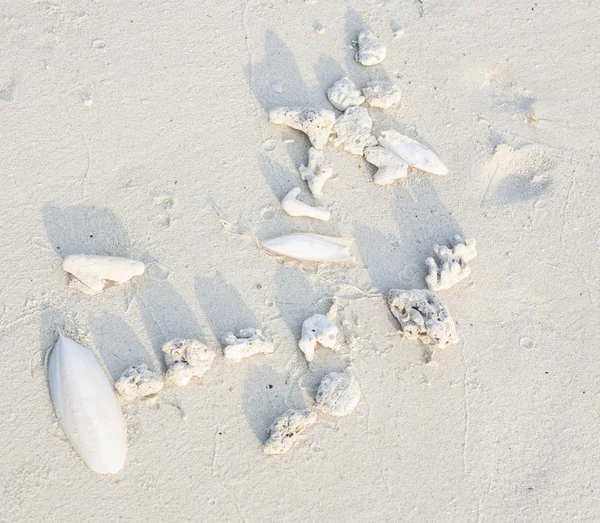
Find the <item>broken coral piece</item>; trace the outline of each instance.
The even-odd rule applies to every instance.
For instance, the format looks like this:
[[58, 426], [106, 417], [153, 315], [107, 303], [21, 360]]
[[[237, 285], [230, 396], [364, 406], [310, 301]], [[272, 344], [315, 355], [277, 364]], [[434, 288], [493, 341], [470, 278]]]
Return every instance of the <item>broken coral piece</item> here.
[[363, 89], [363, 94], [367, 102], [370, 106], [385, 109], [389, 108], [400, 103], [402, 96], [402, 92], [399, 86], [388, 80], [381, 81], [377, 80], [370, 80]]
[[316, 314], [303, 321], [301, 338], [299, 342], [299, 349], [303, 352], [307, 362], [311, 362], [314, 357], [315, 349], [317, 344], [333, 349], [336, 345], [337, 341], [338, 328], [334, 323], [329, 320], [327, 316], [320, 314]]
[[322, 196], [323, 187], [325, 182], [331, 177], [333, 172], [330, 165], [326, 165], [323, 152], [312, 147], [308, 151], [309, 157], [307, 165], [301, 165], [298, 170], [303, 180], [307, 181], [310, 190], [313, 196], [318, 199]]
[[308, 217], [324, 221], [328, 221], [330, 218], [330, 211], [323, 207], [314, 207], [298, 200], [297, 197], [301, 192], [301, 188], [294, 188], [284, 197], [281, 203], [284, 210], [288, 215], [296, 217]]
[[348, 248], [353, 244], [353, 239], [349, 238], [343, 238], [318, 235], [310, 233], [296, 233], [272, 239], [263, 243], [264, 248], [273, 253], [305, 261], [318, 262], [345, 262], [354, 260], [353, 259]]
[[372, 66], [381, 63], [385, 58], [387, 50], [385, 46], [378, 39], [373, 32], [369, 30], [365, 30], [360, 33], [358, 37], [358, 50], [355, 56], [355, 60], [365, 66]]
[[298, 410], [290, 409], [274, 420], [269, 430], [270, 435], [268, 439], [265, 443], [263, 449], [266, 454], [275, 455], [283, 454], [289, 451], [299, 439], [300, 435], [308, 426], [313, 425], [316, 421], [316, 413], [309, 409]]
[[429, 268], [429, 274], [425, 278], [428, 288], [432, 291], [437, 291], [449, 289], [455, 284], [469, 276], [471, 272], [468, 262], [475, 258], [477, 254], [476, 249], [476, 241], [472, 238], [463, 239], [461, 235], [454, 235], [451, 242], [451, 247], [435, 245], [434, 251], [439, 261], [439, 263], [432, 257], [427, 258], [426, 263]]
[[113, 387], [100, 363], [89, 349], [72, 340], [60, 335], [50, 354], [48, 366], [48, 380], [51, 399], [64, 431], [73, 448], [89, 468], [94, 472], [100, 474], [114, 474], [120, 471], [125, 463], [127, 451], [127, 434], [125, 422]]
[[347, 77], [343, 77], [335, 82], [327, 91], [327, 96], [332, 105], [339, 110], [343, 111], [352, 106], [358, 106], [365, 102], [365, 98], [361, 93], [352, 80]]
[[226, 333], [222, 338], [222, 342], [225, 346], [223, 350], [225, 358], [238, 362], [245, 358], [261, 353], [273, 353], [275, 349], [273, 342], [263, 335], [262, 331], [258, 329], [248, 328], [240, 330], [237, 337], [231, 332]]
[[162, 348], [164, 360], [167, 367], [167, 371], [165, 377], [166, 381], [177, 386], [186, 386], [193, 377], [202, 377], [211, 367], [215, 356], [215, 352], [207, 347], [200, 341], [192, 339], [175, 339], [164, 344]]
[[154, 395], [161, 391], [163, 387], [163, 382], [161, 376], [154, 372], [149, 370], [147, 364], [131, 365], [124, 371], [119, 379], [115, 384], [116, 390], [124, 401], [132, 401], [136, 399]]
[[359, 383], [354, 376], [346, 372], [331, 372], [324, 377], [320, 382], [315, 400], [317, 409], [334, 416], [345, 416], [350, 414], [356, 408], [361, 396], [361, 391]]
[[120, 284], [126, 282], [135, 276], [139, 276], [143, 274], [145, 270], [145, 264], [135, 260], [117, 257], [88, 255], [79, 254], [77, 255], [70, 255], [65, 258], [62, 265], [63, 269], [77, 279], [85, 288], [84, 290], [92, 294], [100, 293], [104, 288], [108, 280]]
[[448, 169], [442, 162], [438, 156], [432, 151], [417, 141], [412, 139], [393, 130], [390, 130], [381, 132], [378, 138], [380, 145], [389, 150], [403, 160], [410, 166], [429, 173], [439, 175], [448, 175]]
[[376, 145], [377, 141], [371, 132], [373, 122], [365, 108], [361, 107], [350, 107], [341, 115], [337, 118], [332, 130], [331, 142], [336, 147], [341, 146], [347, 151], [356, 155], [362, 155], [365, 147]]
[[392, 183], [396, 180], [407, 176], [408, 166], [403, 160], [388, 150], [380, 146], [366, 147], [364, 152], [365, 160], [379, 168], [374, 175], [374, 182], [379, 185], [388, 185]]
[[332, 110], [313, 108], [289, 107], [280, 107], [274, 109], [269, 112], [269, 118], [272, 123], [281, 125], [285, 125], [304, 132], [308, 137], [313, 147], [320, 150], [327, 142], [330, 133], [335, 121], [335, 114]]
[[399, 322], [401, 335], [408, 339], [417, 339], [426, 345], [431, 345], [435, 348], [441, 348], [458, 342], [454, 321], [445, 305], [436, 295], [427, 290], [421, 289], [389, 291], [388, 304], [392, 313]]

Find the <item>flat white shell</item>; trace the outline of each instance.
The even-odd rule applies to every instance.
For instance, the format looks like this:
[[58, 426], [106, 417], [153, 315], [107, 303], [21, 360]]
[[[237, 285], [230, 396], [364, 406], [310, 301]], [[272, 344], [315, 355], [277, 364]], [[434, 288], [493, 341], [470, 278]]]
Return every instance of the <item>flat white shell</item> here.
[[61, 335], [55, 345], [50, 355], [48, 371], [49, 388], [52, 401], [65, 433], [74, 449], [89, 468], [99, 474], [115, 474], [123, 468], [127, 452], [127, 439], [125, 422], [114, 390], [102, 367], [91, 351], [76, 342]]
[[273, 239], [267, 241], [263, 243], [264, 248], [274, 253], [305, 261], [322, 262], [344, 262], [351, 261], [352, 259], [349, 249], [353, 242], [352, 238], [341, 238], [324, 236], [308, 233], [297, 233], [288, 235]]
[[414, 140], [393, 130], [389, 130], [381, 132], [378, 138], [380, 145], [387, 149], [402, 159], [409, 165], [415, 168], [432, 174], [441, 175], [447, 175], [449, 171], [436, 154], [425, 146]]

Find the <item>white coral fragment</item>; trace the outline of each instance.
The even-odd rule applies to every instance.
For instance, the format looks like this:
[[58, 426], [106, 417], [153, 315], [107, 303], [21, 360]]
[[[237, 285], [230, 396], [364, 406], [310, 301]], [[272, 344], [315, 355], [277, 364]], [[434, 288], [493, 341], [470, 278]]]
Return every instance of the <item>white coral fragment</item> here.
[[402, 92], [399, 86], [388, 80], [382, 81], [370, 80], [363, 89], [363, 94], [367, 102], [370, 106], [385, 109], [389, 108], [400, 103], [402, 96]]
[[320, 314], [316, 314], [303, 321], [301, 338], [299, 342], [299, 348], [304, 354], [306, 361], [309, 362], [313, 361], [316, 345], [319, 344], [328, 348], [334, 348], [337, 343], [338, 327], [324, 315]]
[[313, 108], [289, 107], [281, 107], [273, 109], [269, 113], [269, 118], [272, 123], [281, 125], [285, 125], [304, 132], [308, 137], [312, 145], [317, 149], [322, 149], [327, 142], [331, 130], [335, 122], [335, 114], [332, 110]]
[[352, 106], [358, 106], [365, 102], [365, 98], [361, 93], [352, 80], [347, 77], [343, 77], [335, 82], [327, 91], [327, 96], [332, 105], [339, 110], [343, 111]]
[[263, 247], [273, 253], [301, 260], [313, 262], [343, 262], [352, 261], [352, 257], [350, 253], [349, 249], [353, 242], [352, 238], [343, 238], [318, 235], [310, 233], [296, 233], [272, 239], [264, 242]]
[[471, 269], [468, 262], [475, 258], [477, 254], [476, 249], [476, 241], [472, 238], [463, 239], [461, 235], [455, 235], [452, 239], [452, 247], [434, 245], [434, 251], [439, 261], [439, 263], [432, 257], [427, 258], [426, 263], [429, 268], [429, 275], [425, 278], [428, 288], [433, 291], [446, 290], [470, 275]]
[[400, 332], [406, 339], [417, 339], [427, 345], [431, 345], [436, 348], [441, 348], [458, 342], [454, 321], [446, 307], [440, 299], [428, 290], [420, 289], [411, 290], [391, 290], [388, 297], [388, 304], [392, 313], [400, 324]]
[[198, 340], [188, 339], [174, 339], [163, 345], [162, 350], [165, 363], [167, 366], [166, 381], [177, 386], [186, 386], [193, 377], [201, 377], [211, 368], [215, 355], [215, 353]]
[[313, 196], [318, 199], [322, 196], [323, 187], [325, 182], [331, 177], [333, 172], [330, 165], [325, 164], [325, 161], [323, 152], [312, 147], [309, 150], [309, 157], [307, 165], [301, 165], [298, 170], [303, 180], [307, 181], [310, 190]]
[[298, 200], [297, 198], [301, 191], [301, 188], [294, 188], [283, 198], [281, 205], [285, 212], [291, 216], [298, 217], [309, 217], [327, 222], [330, 218], [330, 211], [323, 207], [314, 207]]
[[241, 329], [237, 337], [231, 332], [226, 333], [222, 338], [222, 342], [225, 346], [223, 350], [225, 358], [238, 362], [245, 358], [261, 353], [273, 353], [275, 349], [273, 342], [263, 335], [262, 331], [258, 329], [248, 328], [246, 329]]
[[394, 130], [382, 131], [378, 138], [380, 145], [392, 152], [412, 167], [432, 174], [441, 175], [448, 175], [448, 169], [442, 162], [438, 156], [432, 151], [417, 141], [401, 134]]
[[407, 176], [408, 164], [400, 158], [388, 150], [380, 146], [366, 147], [364, 152], [365, 160], [379, 168], [374, 175], [374, 182], [379, 185], [388, 185], [392, 183], [396, 180]]
[[341, 115], [337, 118], [332, 130], [331, 142], [336, 147], [341, 146], [347, 151], [356, 155], [362, 155], [364, 151], [365, 147], [376, 145], [377, 141], [371, 132], [373, 122], [365, 108], [361, 107], [350, 107]]
[[317, 409], [334, 416], [345, 416], [350, 414], [355, 408], [360, 400], [361, 390], [358, 382], [355, 377], [346, 372], [339, 373], [335, 372], [331, 372], [324, 377], [320, 383], [315, 400]]
[[309, 409], [298, 410], [290, 409], [276, 419], [271, 426], [269, 430], [270, 435], [263, 448], [264, 452], [271, 455], [279, 455], [288, 452], [299, 439], [300, 435], [308, 426], [313, 425], [316, 421], [316, 413]]
[[124, 401], [132, 401], [138, 398], [146, 397], [154, 395], [161, 391], [163, 387], [163, 382], [161, 376], [149, 370], [147, 364], [131, 365], [124, 371], [119, 379], [115, 384], [116, 390]]
[[385, 58], [387, 50], [386, 48], [370, 30], [365, 30], [360, 33], [358, 37], [358, 51], [355, 56], [355, 60], [365, 66], [372, 66], [381, 63]]
[[143, 274], [145, 270], [144, 263], [134, 260], [118, 257], [85, 255], [81, 254], [67, 256], [63, 261], [63, 269], [74, 277], [85, 286], [85, 290], [92, 294], [100, 293], [104, 288], [108, 280], [119, 284], [126, 282], [135, 276], [139, 276]]

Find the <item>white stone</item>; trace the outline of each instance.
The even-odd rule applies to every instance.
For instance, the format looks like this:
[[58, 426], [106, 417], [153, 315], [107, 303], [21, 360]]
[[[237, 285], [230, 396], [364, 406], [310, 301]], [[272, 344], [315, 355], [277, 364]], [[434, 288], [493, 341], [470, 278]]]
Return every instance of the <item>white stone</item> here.
[[315, 400], [317, 409], [334, 416], [345, 416], [351, 414], [359, 402], [361, 395], [360, 385], [354, 376], [346, 372], [339, 373], [335, 372], [331, 372], [324, 377], [320, 383]]
[[281, 203], [285, 212], [291, 216], [298, 217], [309, 217], [327, 222], [330, 218], [330, 211], [323, 207], [314, 207], [298, 200], [297, 198], [301, 191], [301, 188], [294, 188], [284, 197]]
[[231, 332], [226, 333], [222, 338], [222, 342], [225, 346], [223, 350], [225, 358], [238, 362], [244, 359], [260, 353], [273, 353], [275, 349], [273, 342], [264, 336], [261, 330], [250, 328], [245, 329], [241, 329], [237, 337]]
[[269, 430], [270, 435], [268, 439], [265, 443], [263, 449], [266, 454], [275, 455], [283, 454], [289, 451], [299, 439], [300, 435], [308, 426], [313, 425], [316, 421], [316, 413], [309, 409], [298, 410], [290, 409], [276, 419], [271, 426]]
[[149, 370], [147, 364], [131, 365], [124, 371], [119, 379], [115, 384], [115, 388], [124, 401], [132, 401], [139, 398], [155, 395], [163, 389], [163, 382], [161, 376], [154, 372]]
[[324, 155], [322, 151], [318, 150], [313, 147], [309, 148], [309, 159], [307, 165], [301, 165], [298, 170], [303, 180], [307, 181], [310, 190], [313, 196], [318, 199], [322, 196], [323, 187], [326, 181], [332, 176], [333, 172], [331, 166], [325, 163]]
[[143, 274], [145, 270], [145, 264], [138, 261], [119, 257], [84, 255], [68, 255], [63, 261], [63, 269], [72, 275], [87, 288], [90, 294], [96, 294], [102, 292], [108, 280], [120, 284], [128, 281], [132, 278]]
[[425, 278], [429, 289], [433, 291], [445, 290], [451, 288], [453, 285], [466, 278], [471, 274], [471, 269], [468, 262], [475, 258], [477, 254], [476, 249], [476, 241], [472, 238], [463, 239], [461, 235], [456, 235], [452, 238], [451, 247], [435, 245], [434, 251], [438, 259], [438, 262], [432, 257], [427, 258], [426, 263], [429, 268], [429, 275]]
[[179, 386], [187, 385], [193, 377], [201, 377], [211, 368], [215, 355], [215, 353], [198, 340], [186, 339], [174, 339], [162, 346], [163, 355], [167, 370], [165, 378], [167, 382]]
[[379, 185], [388, 185], [399, 179], [403, 178], [407, 176], [408, 166], [403, 160], [388, 150], [380, 146], [366, 147], [364, 152], [365, 160], [379, 168], [374, 175], [374, 182]]
[[304, 132], [308, 137], [313, 147], [317, 149], [322, 149], [327, 142], [331, 130], [335, 122], [335, 114], [332, 110], [313, 108], [291, 107], [281, 107], [273, 109], [269, 113], [269, 118], [272, 123], [281, 125], [285, 125]]
[[365, 66], [372, 66], [381, 63], [385, 58], [387, 50], [385, 47], [369, 29], [361, 32], [358, 37], [358, 51], [355, 56], [356, 61]]
[[440, 299], [428, 290], [420, 289], [411, 290], [391, 290], [388, 297], [388, 304], [392, 313], [399, 322], [401, 335], [408, 339], [417, 339], [427, 345], [431, 345], [436, 348], [441, 348], [459, 342], [455, 327], [455, 323], [446, 307]]
[[349, 107], [344, 113], [337, 118], [332, 130], [331, 142], [336, 147], [341, 146], [347, 151], [356, 155], [362, 155], [365, 147], [377, 145], [377, 139], [371, 134], [372, 125], [372, 121], [366, 109], [362, 107]]
[[370, 80], [363, 89], [363, 94], [367, 102], [370, 106], [385, 109], [389, 108], [400, 103], [402, 96], [402, 92], [399, 86], [390, 81], [386, 81]]
[[324, 315], [320, 314], [316, 314], [303, 321], [301, 338], [299, 342], [299, 348], [304, 354], [306, 361], [309, 362], [313, 361], [316, 345], [318, 344], [331, 349], [335, 348], [337, 341], [338, 330], [337, 326]]
[[327, 91], [327, 96], [332, 105], [341, 111], [343, 111], [352, 106], [358, 106], [365, 102], [365, 98], [353, 82], [347, 77], [343, 77], [335, 82]]

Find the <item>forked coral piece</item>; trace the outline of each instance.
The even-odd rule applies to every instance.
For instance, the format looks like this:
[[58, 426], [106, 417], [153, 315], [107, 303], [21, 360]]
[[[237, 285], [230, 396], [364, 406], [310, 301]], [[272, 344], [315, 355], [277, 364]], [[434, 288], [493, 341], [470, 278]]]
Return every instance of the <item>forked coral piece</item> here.
[[303, 180], [307, 181], [310, 190], [313, 196], [318, 199], [322, 196], [323, 187], [325, 182], [331, 177], [333, 172], [330, 165], [325, 164], [325, 161], [323, 152], [312, 147], [309, 150], [309, 157], [307, 165], [301, 165], [298, 170]]
[[471, 274], [471, 269], [468, 262], [475, 258], [477, 254], [476, 249], [476, 241], [472, 238], [463, 239], [461, 235], [456, 235], [452, 238], [451, 247], [435, 245], [433, 249], [440, 263], [432, 257], [427, 258], [426, 263], [429, 268], [429, 275], [425, 278], [429, 289], [433, 291], [439, 291], [448, 289]]
[[323, 207], [314, 207], [298, 200], [297, 198], [301, 191], [301, 188], [294, 188], [284, 197], [281, 203], [285, 212], [291, 216], [298, 217], [309, 217], [327, 222], [330, 218], [330, 211]]
[[313, 425], [316, 421], [316, 413], [309, 409], [298, 410], [290, 409], [276, 419], [271, 426], [269, 430], [270, 435], [268, 439], [265, 443], [263, 449], [266, 454], [279, 455], [288, 452], [298, 440], [300, 435], [308, 426]]
[[392, 313], [399, 322], [401, 335], [408, 339], [417, 339], [424, 344], [439, 348], [458, 342], [454, 321], [446, 307], [440, 299], [428, 290], [420, 289], [411, 290], [391, 290], [388, 297], [388, 304]]
[[269, 113], [269, 118], [272, 123], [281, 125], [285, 125], [304, 132], [308, 137], [313, 147], [317, 149], [322, 149], [327, 142], [331, 130], [335, 122], [335, 114], [332, 110], [313, 108], [291, 107], [281, 107], [273, 109]]

